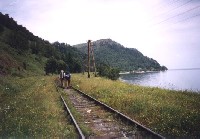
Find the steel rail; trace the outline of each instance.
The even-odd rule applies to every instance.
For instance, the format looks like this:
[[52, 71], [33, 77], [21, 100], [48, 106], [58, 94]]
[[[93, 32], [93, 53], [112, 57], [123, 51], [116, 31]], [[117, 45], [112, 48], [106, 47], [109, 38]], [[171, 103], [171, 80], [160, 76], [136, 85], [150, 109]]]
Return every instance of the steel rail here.
[[73, 89], [82, 94], [91, 100], [92, 100], [97, 103], [104, 107], [110, 111], [115, 113], [117, 114], [122, 118], [126, 120], [131, 123], [135, 124], [141, 129], [145, 130], [156, 138], [166, 139], [165, 138], [165, 137], [153, 131], [141, 124], [127, 116], [116, 110], [106, 104], [101, 102], [94, 98], [81, 91], [77, 89], [72, 86]]
[[[70, 110], [65, 101], [63, 97], [61, 96], [63, 95], [60, 95], [61, 99], [64, 104], [64, 108], [65, 107], [67, 111], [70, 116], [70, 118], [71, 118], [74, 125], [81, 139], [85, 139], [85, 137], [82, 131], [76, 121]], [[56, 84], [56, 88], [57, 92], [59, 92], [58, 87]]]
[[67, 110], [67, 111], [69, 114], [73, 122], [73, 123], [77, 130], [81, 138], [81, 139], [85, 139], [85, 137], [80, 128], [72, 114], [70, 110], [62, 96], [61, 95], [62, 102], [63, 100], [64, 105]]

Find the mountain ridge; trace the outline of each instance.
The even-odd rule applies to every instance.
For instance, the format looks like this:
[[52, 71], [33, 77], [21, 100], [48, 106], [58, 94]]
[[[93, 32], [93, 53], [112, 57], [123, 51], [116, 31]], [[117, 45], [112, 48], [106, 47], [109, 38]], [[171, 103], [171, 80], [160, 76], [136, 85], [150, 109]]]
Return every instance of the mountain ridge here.
[[[111, 66], [117, 68], [118, 68], [121, 70], [127, 71], [136, 70], [151, 70], [149, 71], [156, 70], [166, 70], [168, 69], [164, 66], [160, 66], [160, 64], [155, 60], [146, 56], [145, 56], [139, 51], [135, 48], [127, 48], [122, 45], [119, 43], [109, 38], [110, 39], [100, 39], [92, 42], [93, 47], [94, 51], [95, 57], [97, 60], [97, 64], [100, 64], [100, 62], [106, 63]], [[85, 54], [87, 53], [87, 43], [83, 43], [81, 44], [73, 45], [73, 47], [75, 47]]]

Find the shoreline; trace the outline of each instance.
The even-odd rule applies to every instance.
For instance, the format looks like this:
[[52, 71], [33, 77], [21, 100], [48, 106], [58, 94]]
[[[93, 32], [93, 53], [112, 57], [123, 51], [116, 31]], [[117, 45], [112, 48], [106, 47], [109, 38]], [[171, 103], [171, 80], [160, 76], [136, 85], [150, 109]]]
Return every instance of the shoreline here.
[[142, 87], [156, 88], [163, 89], [170, 91], [177, 91], [184, 92], [193, 93], [200, 94], [200, 90], [185, 89], [180, 89], [176, 88], [178, 89], [171, 88], [167, 88], [159, 86], [151, 86], [139, 84], [129, 83], [131, 82], [126, 82], [126, 80], [124, 80], [120, 78], [119, 77], [119, 81], [120, 81], [127, 84], [132, 85], [136, 85]]
[[165, 72], [163, 71], [135, 71], [131, 72], [122, 72], [118, 73], [121, 75], [128, 74], [138, 74], [147, 73], [160, 72]]
[[[155, 77], [150, 77], [152, 76], [151, 74], [141, 75], [139, 75], [143, 73], [128, 73], [126, 74], [120, 74], [119, 81], [132, 85], [137, 85], [142, 87], [146, 87], [157, 88], [169, 90], [174, 91], [189, 92], [193, 93], [200, 94], [200, 88], [194, 87], [182, 86], [173, 82], [168, 82], [164, 80], [160, 79], [162, 80], [160, 81], [161, 80], [155, 81], [156, 79], [152, 81], [152, 84], [149, 78], [153, 78]], [[143, 76], [147, 76], [145, 75], [150, 76], [148, 79], [139, 80], [141, 79], [139, 78], [145, 77]], [[152, 72], [144, 72], [147, 73], [155, 73], [158, 71], [152, 71], [154, 72], [150, 71]], [[131, 77], [127, 79], [126, 78], [126, 77]], [[124, 78], [122, 77], [125, 76]], [[160, 76], [159, 74], [158, 76]], [[162, 76], [162, 73], [161, 74]]]

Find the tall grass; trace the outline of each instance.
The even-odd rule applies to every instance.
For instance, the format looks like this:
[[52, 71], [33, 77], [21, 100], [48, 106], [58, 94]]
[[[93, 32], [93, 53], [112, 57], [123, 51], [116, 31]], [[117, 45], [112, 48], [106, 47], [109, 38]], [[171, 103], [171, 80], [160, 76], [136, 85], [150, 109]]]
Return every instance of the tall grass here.
[[136, 120], [155, 131], [160, 133], [165, 136], [170, 137], [200, 137], [200, 95], [190, 92], [175, 91], [156, 88], [144, 87], [139, 86], [135, 85], [131, 85], [117, 81], [112, 81], [104, 78], [96, 77], [87, 78], [87, 75], [73, 74], [72, 77], [72, 84], [77, 88], [102, 101], [132, 118]]
[[1, 119], [0, 124], [0, 137], [6, 138], [11, 137], [23, 138], [27, 137], [40, 138], [68, 138], [75, 137], [74, 127], [68, 123], [59, 95], [56, 91], [54, 84], [54, 78], [56, 77], [50, 76], [37, 76], [33, 77], [23, 78], [18, 78], [8, 77], [0, 79], [0, 115]]

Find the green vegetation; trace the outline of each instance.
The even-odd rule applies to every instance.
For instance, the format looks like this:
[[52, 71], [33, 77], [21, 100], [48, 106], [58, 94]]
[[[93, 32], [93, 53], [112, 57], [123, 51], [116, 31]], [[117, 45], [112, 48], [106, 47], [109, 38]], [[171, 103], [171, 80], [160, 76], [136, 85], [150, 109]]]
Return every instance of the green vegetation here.
[[60, 73], [61, 70], [66, 70], [66, 68], [68, 72], [69, 70], [69, 66], [62, 60], [56, 60], [56, 59], [52, 57], [53, 58], [49, 58], [46, 63], [44, 69], [44, 70], [47, 76], [50, 72], [52, 74], [56, 73]]
[[[160, 64], [155, 60], [151, 58], [149, 58], [145, 56], [135, 48], [126, 48], [120, 44], [111, 40], [112, 39], [100, 39], [102, 40], [95, 41], [93, 42], [95, 58], [97, 62], [96, 62], [98, 66], [102, 62], [112, 67], [118, 68], [118, 69], [126, 71], [139, 70], [166, 70], [168, 69], [164, 66], [160, 66]], [[85, 53], [87, 53], [87, 44], [81, 44], [73, 46], [77, 48], [82, 52]]]
[[17, 49], [12, 48], [8, 45], [4, 43], [0, 42], [0, 50], [1, 48], [0, 55], [0, 74], [6, 76], [4, 75], [9, 75], [21, 77], [44, 74], [44, 71], [43, 71], [45, 63], [47, 59], [48, 58], [37, 55], [28, 53], [23, 53], [19, 54], [16, 50]]
[[118, 79], [120, 75], [119, 74], [120, 70], [116, 68], [113, 68], [107, 65], [102, 63], [102, 64], [99, 65], [98, 70], [98, 75], [102, 77], [106, 77], [112, 80], [117, 80]]
[[72, 74], [72, 84], [77, 88], [85, 92], [103, 102], [125, 114], [139, 122], [144, 125], [150, 128], [154, 131], [159, 133], [165, 136], [182, 137], [200, 137], [200, 108], [199, 110], [200, 102], [200, 95], [195, 93], [176, 91], [166, 90], [157, 88], [143, 87], [132, 85], [126, 84], [119, 81], [112, 81], [107, 79], [96, 77], [87, 78], [86, 75], [76, 74]]
[[10, 137], [25, 138], [53, 138], [72, 138], [76, 137], [74, 127], [67, 120], [66, 113], [64, 112], [63, 105], [60, 100], [60, 95], [57, 93], [54, 82], [55, 76], [36, 76], [34, 77], [20, 78], [8, 77], [4, 78], [0, 78], [0, 115], [1, 119], [0, 126], [0, 137], [6, 138]]
[[[3, 15], [0, 11], [0, 69], [0, 74], [7, 75], [13, 74], [13, 73], [17, 76], [27, 75], [32, 74], [44, 74], [44, 67], [49, 59], [55, 59], [58, 67], [53, 73], [57, 72], [59, 70], [60, 66], [63, 62], [68, 65], [70, 72], [81, 72], [82, 68], [81, 64], [85, 57], [86, 56], [75, 48], [67, 44], [63, 43], [56, 42], [52, 44], [36, 36], [35, 36], [24, 27], [20, 25], [6, 14], [7, 15]], [[46, 68], [45, 70], [48, 72], [50, 68]], [[67, 70], [66, 67], [65, 67], [64, 71]], [[51, 74], [53, 72], [50, 70]]]

